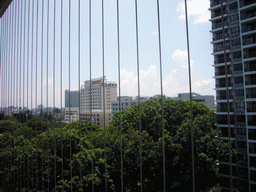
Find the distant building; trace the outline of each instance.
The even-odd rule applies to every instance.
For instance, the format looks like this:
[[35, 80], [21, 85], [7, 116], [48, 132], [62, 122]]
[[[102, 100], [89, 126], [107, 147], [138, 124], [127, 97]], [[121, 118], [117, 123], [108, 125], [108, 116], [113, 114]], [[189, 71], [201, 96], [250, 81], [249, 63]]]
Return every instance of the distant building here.
[[87, 111], [91, 109], [94, 110], [103, 110], [104, 101], [103, 99], [104, 95], [103, 84], [105, 87], [105, 110], [111, 110], [111, 102], [117, 100], [117, 84], [114, 82], [107, 81], [105, 78], [101, 77], [102, 78], [96, 78], [91, 81], [89, 80], [85, 81], [84, 84], [81, 89], [81, 111]]
[[69, 123], [69, 121], [71, 122], [80, 120], [79, 119], [79, 107], [69, 107], [71, 108], [67, 107], [69, 108], [65, 108], [64, 117], [64, 121], [68, 123]]
[[72, 107], [79, 107], [79, 91], [73, 91], [65, 90], [65, 108]]
[[[119, 99], [121, 103], [121, 111], [123, 111], [127, 109], [132, 107], [132, 105], [137, 104], [139, 101], [138, 97], [124, 96], [122, 96], [117, 98], [117, 101], [112, 101], [111, 104], [111, 115], [113, 119], [114, 114], [117, 112], [119, 112]], [[147, 100], [149, 98], [147, 97], [140, 97], [140, 101], [142, 102]]]
[[[88, 111], [83, 111], [81, 114], [81, 120], [86, 120], [92, 123], [92, 124], [99, 125], [103, 127], [104, 127], [104, 111], [102, 110], [92, 110], [92, 112]], [[111, 120], [111, 112], [110, 110], [106, 110], [105, 113], [105, 125], [107, 126]]]
[[[196, 93], [192, 93], [192, 100], [197, 102], [201, 102], [208, 106], [210, 108], [214, 110], [215, 110], [214, 97], [213, 95], [201, 95]], [[179, 100], [179, 99], [183, 101], [188, 100], [190, 100], [190, 93], [180, 93], [179, 92], [178, 97], [173, 97], [169, 98], [172, 99]]]
[[38, 111], [39, 111], [43, 110], [44, 106], [41, 104], [39, 105], [38, 105], [37, 109], [38, 107]]
[[[100, 77], [102, 78], [97, 78], [90, 80], [85, 81], [83, 86], [81, 88], [80, 103], [81, 115], [81, 119], [84, 120], [92, 121], [92, 123], [99, 125], [104, 126], [104, 108], [106, 116], [105, 117], [106, 125], [108, 125], [111, 118], [111, 101], [117, 100], [117, 84], [114, 82], [107, 81], [105, 77]], [[79, 120], [79, 91], [74, 91], [70, 92], [70, 114], [69, 111], [69, 91], [65, 91], [65, 114], [64, 119], [66, 122], [70, 122]], [[93, 115], [92, 117], [90, 116], [91, 112]], [[105, 95], [103, 93], [105, 89]], [[105, 102], [103, 101], [105, 97]], [[103, 107], [105, 103], [105, 108]]]

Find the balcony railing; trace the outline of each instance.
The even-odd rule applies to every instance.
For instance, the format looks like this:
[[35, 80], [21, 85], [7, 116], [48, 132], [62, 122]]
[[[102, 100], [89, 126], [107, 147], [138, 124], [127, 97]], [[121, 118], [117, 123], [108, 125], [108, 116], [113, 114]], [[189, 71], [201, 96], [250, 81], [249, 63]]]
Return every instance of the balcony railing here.
[[244, 83], [247, 85], [255, 85], [256, 83], [256, 81], [248, 80]]
[[256, 24], [254, 23], [255, 24], [247, 25], [242, 27], [242, 31], [243, 33], [251, 31], [256, 30]]
[[[218, 40], [223, 39], [223, 35], [222, 34], [218, 34], [213, 37], [213, 41], [217, 41]], [[229, 38], [230, 37], [229, 34], [225, 33], [225, 38]]]
[[[225, 107], [218, 107], [217, 110], [217, 112], [227, 112], [227, 108]], [[230, 112], [234, 112], [234, 107], [230, 107]]]
[[[222, 50], [224, 50], [224, 46], [222, 45], [218, 45], [220, 46], [215, 46], [214, 48], [214, 52], [224, 51]], [[226, 44], [225, 48], [226, 46], [226, 50], [229, 50], [230, 49], [230, 45], [228, 44]]]
[[[220, 0], [213, 0], [212, 2], [211, 0], [210, 6], [213, 7], [220, 4]], [[227, 1], [228, 0], [222, 0], [223, 3]]]
[[256, 16], [256, 10], [253, 11], [248, 13], [245, 13], [241, 14], [241, 20], [243, 20], [251, 18]]
[[[214, 64], [217, 64], [224, 63], [224, 58], [219, 58], [221, 59], [214, 60]], [[228, 56], [227, 61], [227, 62], [231, 62], [231, 60]]]
[[[215, 71], [215, 76], [218, 76], [225, 75], [225, 71], [217, 71], [216, 73]], [[228, 70], [228, 74], [232, 74], [234, 72], [232, 70]]]
[[[217, 100], [226, 100], [227, 99], [226, 95], [219, 95], [221, 96], [217, 96]], [[229, 97], [229, 99], [233, 99], [234, 98], [233, 95], [230, 94]]]
[[[222, 22], [217, 22], [219, 23], [213, 23], [212, 28], [212, 30], [219, 28], [223, 27], [222, 26]], [[227, 27], [229, 23], [226, 21], [224, 21], [224, 28], [226, 25]]]
[[248, 45], [256, 43], [256, 36], [252, 36], [254, 37], [247, 38], [243, 40], [243, 45]]
[[[217, 83], [216, 86], [218, 88], [226, 87], [226, 83]], [[228, 87], [232, 87], [233, 85], [232, 81], [231, 83], [230, 81], [228, 84]]]
[[247, 107], [247, 112], [256, 112], [256, 108], [251, 107]]
[[240, 3], [240, 7], [242, 7], [250, 5], [256, 2], [254, 1], [256, 0], [241, 0]]
[[246, 98], [256, 98], [256, 94], [246, 94]]
[[[216, 17], [221, 16], [221, 11], [217, 11], [219, 12], [214, 12], [211, 14], [211, 18], [212, 18]], [[226, 14], [228, 14], [228, 12], [229, 11], [225, 10], [223, 11], [223, 15]]]

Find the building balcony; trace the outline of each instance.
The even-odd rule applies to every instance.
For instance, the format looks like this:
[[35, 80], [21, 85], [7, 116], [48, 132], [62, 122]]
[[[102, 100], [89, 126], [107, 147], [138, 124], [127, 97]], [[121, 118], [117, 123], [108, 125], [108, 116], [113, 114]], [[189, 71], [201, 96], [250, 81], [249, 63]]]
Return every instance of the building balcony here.
[[[224, 70], [215, 72], [215, 76], [220, 76], [225, 75], [225, 70], [223, 71]], [[232, 74], [234, 72], [232, 70], [228, 70], [228, 74]]]
[[256, 108], [250, 107], [248, 107], [247, 110], [247, 112], [256, 112]]
[[[217, 96], [217, 100], [226, 100], [227, 99], [226, 95], [219, 95], [221, 96]], [[229, 99], [233, 99], [234, 98], [233, 95], [229, 95]]]
[[[227, 112], [227, 107], [217, 107], [217, 112]], [[230, 112], [234, 112], [234, 107], [230, 107]]]
[[241, 0], [240, 3], [240, 8], [244, 8], [248, 6], [248, 7], [252, 6], [256, 3], [255, 0]]
[[[221, 88], [226, 87], [226, 83], [217, 83], [216, 86], [216, 88]], [[231, 83], [230, 81], [228, 84], [228, 87], [232, 87], [233, 85], [232, 81]]]
[[248, 21], [252, 18], [256, 17], [256, 9], [251, 10], [247, 11], [241, 13], [241, 20], [246, 22], [247, 21]]
[[[216, 22], [218, 23], [213, 23], [212, 26], [212, 30], [219, 29], [217, 28], [222, 28], [222, 22]], [[228, 26], [230, 24], [226, 21], [224, 21], [224, 27]]]
[[[216, 6], [219, 5], [220, 6], [221, 5], [220, 2], [221, 4], [220, 0], [211, 0], [210, 4], [211, 8]], [[223, 4], [227, 2], [227, 0], [222, 0], [222, 2]]]
[[249, 129], [248, 132], [248, 136], [250, 140], [256, 140], [256, 130], [254, 129]]
[[[214, 60], [214, 64], [218, 64], [225, 63], [223, 56], [222, 58], [220, 58], [216, 60]], [[231, 60], [228, 56], [227, 58], [227, 62], [231, 62]]]
[[246, 98], [256, 98], [256, 94], [246, 94]]
[[[211, 17], [212, 18], [216, 17], [221, 16], [221, 10], [217, 10], [219, 11], [212, 12]], [[228, 14], [228, 11], [227, 10], [223, 10], [223, 15], [226, 14]]]
[[256, 30], [256, 23], [251, 23], [253, 24], [244, 25], [242, 28], [242, 32], [244, 33], [254, 31]]
[[[224, 46], [222, 44], [218, 44], [220, 45], [215, 46], [213, 50], [214, 52], [214, 53], [222, 51], [224, 51]], [[229, 43], [228, 45], [227, 43], [225, 47], [227, 52], [228, 50], [229, 52], [230, 47]]]
[[256, 43], [256, 36], [251, 36], [253, 37], [248, 37], [244, 39], [243, 40], [243, 44], [244, 46], [254, 44]]
[[250, 63], [246, 65], [244, 69], [246, 73], [247, 72], [256, 71], [256, 63]]
[[[223, 35], [221, 34], [223, 33], [214, 35], [213, 39], [213, 43], [214, 41], [223, 40]], [[230, 38], [229, 34], [225, 33], [225, 40], [228, 40], [229, 36]]]
[[245, 85], [256, 85], [256, 79], [249, 79], [251, 80], [246, 80]]

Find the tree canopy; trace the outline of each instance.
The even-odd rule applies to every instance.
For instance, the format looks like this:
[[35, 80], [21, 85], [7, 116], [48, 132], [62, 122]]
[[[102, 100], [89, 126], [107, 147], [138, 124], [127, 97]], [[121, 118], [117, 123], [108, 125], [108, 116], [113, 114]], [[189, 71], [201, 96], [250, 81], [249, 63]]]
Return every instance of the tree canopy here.
[[[7, 183], [12, 181], [20, 189], [27, 191], [32, 188], [42, 192], [49, 187], [50, 191], [61, 191], [62, 187], [66, 191], [70, 191], [71, 184], [74, 191], [90, 191], [93, 182], [95, 191], [105, 191], [105, 163], [108, 191], [121, 191], [121, 144], [122, 140], [122, 156], [124, 180], [124, 187], [126, 191], [138, 191], [142, 183], [145, 191], [161, 191], [163, 182], [162, 123], [162, 115], [161, 100], [153, 98], [140, 104], [141, 122], [139, 122], [139, 114], [138, 105], [134, 105], [122, 113], [116, 113], [113, 119], [105, 129], [99, 126], [93, 125], [86, 121], [75, 122], [68, 124], [51, 122], [41, 117], [33, 118], [25, 123], [21, 123], [13, 119], [0, 121], [1, 141], [1, 174]], [[179, 190], [183, 187], [191, 187], [191, 158], [190, 115], [190, 105], [188, 101], [178, 101], [164, 98], [164, 115], [165, 147], [166, 177], [167, 189]], [[216, 182], [216, 162], [220, 157], [228, 155], [228, 144], [218, 139], [218, 132], [216, 128], [215, 115], [214, 111], [208, 108], [202, 103], [193, 102], [193, 121], [195, 148], [196, 189], [200, 190], [213, 186]], [[140, 136], [142, 147], [142, 161], [143, 183], [140, 182]], [[140, 123], [142, 132], [138, 131]], [[121, 128], [120, 125], [120, 116], [121, 114]], [[106, 152], [104, 147], [106, 141]]]

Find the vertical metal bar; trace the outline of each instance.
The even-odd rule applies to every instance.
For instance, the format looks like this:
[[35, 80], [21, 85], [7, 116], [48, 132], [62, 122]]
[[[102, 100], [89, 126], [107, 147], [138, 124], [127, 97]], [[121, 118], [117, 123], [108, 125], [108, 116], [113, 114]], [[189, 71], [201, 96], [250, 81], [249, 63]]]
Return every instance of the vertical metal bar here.
[[[21, 21], [20, 28], [20, 53], [19, 51], [20, 55], [20, 68], [19, 85], [19, 104], [20, 110], [19, 108], [19, 113], [20, 115], [21, 111], [20, 109], [22, 108], [21, 99], [21, 94], [22, 78], [21, 80], [22, 74], [22, 39], [24, 38], [22, 38], [24, 31], [22, 30], [24, 23], [23, 18], [22, 20], [23, 14], [23, 4], [20, 0], [20, 23]], [[21, 174], [22, 176], [21, 167], [21, 163], [20, 161], [19, 163], [19, 170], [20, 174], [19, 178], [20, 188], [19, 188], [21, 191], [22, 187], [22, 179]], [[19, 115], [19, 116], [20, 122], [22, 117], [22, 116]], [[19, 160], [21, 161], [21, 159]], [[23, 116], [23, 113], [22, 114]]]
[[140, 92], [140, 67], [139, 50], [139, 40], [138, 17], [138, 9], [137, 0], [135, 0], [135, 9], [136, 27], [136, 44], [137, 66], [137, 70], [138, 88], [138, 104], [139, 122], [139, 128], [140, 136], [139, 149], [140, 167], [140, 191], [142, 192], [143, 190], [143, 180], [142, 163], [142, 136], [141, 119], [141, 109]]
[[227, 60], [226, 47], [225, 36], [224, 19], [224, 15], [223, 17], [224, 12], [223, 9], [223, 5], [222, 0], [220, 1], [221, 5], [221, 14], [222, 28], [223, 46], [224, 55], [225, 69], [225, 73], [226, 89], [227, 107], [227, 113], [228, 127], [229, 145], [229, 161], [230, 179], [230, 187], [232, 192], [233, 192], [233, 186], [232, 169], [232, 156], [231, 152], [232, 152], [231, 138], [230, 121], [230, 109], [229, 96], [228, 81], [228, 77]]
[[[54, 0], [54, 30], [53, 35], [54, 35], [53, 39], [54, 37], [53, 44], [53, 110], [55, 110], [55, 98], [56, 94], [55, 89], [55, 67], [56, 69], [55, 62], [55, 57], [56, 41], [56, 34], [55, 36], [56, 30], [56, 0]], [[54, 187], [55, 189], [57, 185], [56, 170], [57, 172], [56, 167], [56, 130], [55, 119], [54, 121], [54, 135], [55, 133], [54, 140], [54, 181], [55, 187]]]
[[[37, 0], [37, 7], [36, 11], [37, 15], [36, 20], [37, 18], [36, 25], [37, 23], [36, 34], [36, 48], [35, 52], [36, 50], [35, 56], [36, 64], [35, 81], [35, 98], [36, 114], [36, 134], [37, 132], [37, 127], [38, 111], [38, 105], [37, 107], [38, 102], [36, 101], [38, 101], [38, 97], [37, 93], [38, 89], [37, 90], [38, 82], [38, 40], [39, 24], [39, 3], [38, 1], [40, 0]], [[38, 157], [38, 152], [36, 152], [36, 191], [38, 191], [39, 184], [38, 181], [38, 162], [37, 155]], [[38, 140], [36, 140], [36, 147], [38, 147]]]
[[81, 10], [80, 5], [81, 7], [81, 1], [79, 0], [78, 3], [78, 82], [79, 98], [79, 136], [80, 154], [79, 159], [80, 157], [80, 163], [79, 167], [80, 171], [80, 189], [78, 190], [82, 191], [82, 180], [83, 182], [82, 173], [82, 162], [81, 155], [82, 151], [81, 142], [81, 99], [81, 88], [80, 81], [81, 81], [80, 74], [80, 70], [81, 56], [81, 51], [80, 38], [81, 40], [80, 31], [81, 26], [80, 21], [80, 16]]
[[105, 104], [106, 106], [105, 99], [105, 36], [104, 31], [105, 33], [104, 22], [104, 0], [102, 0], [102, 61], [103, 79], [103, 119], [104, 137], [104, 157], [105, 175], [105, 192], [107, 192], [107, 164], [106, 147], [106, 111]]
[[92, 126], [93, 121], [92, 120], [92, 64], [91, 59], [92, 61], [91, 56], [92, 58], [91, 54], [92, 50], [90, 49], [92, 49], [91, 42], [91, 36], [92, 32], [91, 27], [91, 0], [89, 0], [89, 57], [90, 73], [90, 110], [91, 126], [91, 160], [92, 158], [91, 166], [92, 182], [92, 192], [94, 192], [94, 183], [93, 178], [94, 180], [93, 176], [94, 172], [93, 174], [93, 148], [92, 144], [93, 146], [92, 133], [93, 133]]
[[[31, 47], [31, 116], [33, 116], [33, 70], [34, 54], [34, 45], [33, 47], [34, 39], [34, 0], [32, 0], [32, 18], [31, 16], [32, 22], [32, 32], [31, 36], [32, 40]], [[32, 148], [31, 152], [32, 154], [32, 159], [31, 157], [32, 162], [31, 164], [32, 170], [31, 168], [32, 172], [32, 179], [31, 177], [32, 181], [32, 191], [34, 188], [34, 162], [33, 158], [34, 152]], [[31, 131], [31, 138], [32, 140], [32, 136], [33, 136]]]
[[[43, 127], [42, 128], [43, 114], [43, 65], [44, 61], [42, 60], [44, 60], [43, 55], [44, 49], [43, 44], [44, 46], [44, 33], [43, 35], [44, 29], [43, 31], [44, 27], [44, 0], [42, 0], [42, 20], [41, 37], [41, 130]], [[42, 150], [42, 162], [41, 160], [42, 166], [42, 191], [44, 188], [44, 165], [43, 154], [44, 150]], [[42, 140], [42, 149], [44, 149], [43, 142]]]
[[[18, 73], [15, 73], [15, 71], [17, 72], [19, 72], [15, 70], [18, 69], [18, 64], [17, 60], [18, 56], [18, 45], [17, 47], [18, 42], [17, 27], [17, 12], [18, 14], [17, 6], [18, 2], [16, 1], [12, 2], [14, 3], [15, 9], [15, 28], [14, 32], [15, 36], [14, 47], [15, 51], [13, 52], [15, 52], [14, 61], [15, 65], [14, 69], [14, 85], [15, 83], [14, 88], [15, 92], [14, 95], [16, 96], [15, 100], [14, 104], [15, 102], [14, 106], [17, 107], [18, 102], [17, 101], [17, 97], [18, 99], [17, 95], [18, 81], [16, 81], [17, 79]], [[16, 177], [16, 168], [17, 166], [16, 161], [16, 157], [14, 157], [14, 161], [15, 167], [13, 176], [14, 180], [14, 186], [13, 184], [14, 190], [16, 190], [16, 182], [17, 184]], [[15, 142], [13, 148], [14, 151], [15, 146]], [[17, 116], [17, 109], [15, 112]], [[14, 154], [16, 154], [15, 152]], [[14, 136], [15, 138], [15, 135]]]
[[[71, 83], [70, 85], [71, 77], [70, 79], [71, 75], [71, 0], [69, 0], [69, 123], [71, 122], [70, 117], [71, 114], [70, 111], [71, 104], [70, 99], [70, 93], [71, 89], [70, 91]], [[71, 186], [70, 184], [71, 188], [71, 192], [73, 191], [72, 180], [72, 141], [71, 143], [72, 138], [71, 129], [70, 130], [70, 176]]]
[[[61, 38], [60, 40], [61, 44], [60, 59], [61, 60], [60, 65], [60, 93], [61, 109], [61, 118], [63, 117], [62, 110], [62, 70], [63, 56], [62, 58], [63, 52], [63, 41], [62, 43], [63, 37], [63, 0], [61, 0], [61, 35], [60, 33]], [[64, 191], [64, 187], [63, 182], [64, 178], [63, 167], [64, 166], [63, 161], [64, 161], [63, 158], [63, 131], [61, 131], [61, 151], [62, 167], [62, 192]], [[61, 129], [62, 127], [62, 122], [61, 124]]]
[[166, 185], [165, 168], [165, 149], [164, 126], [164, 114], [163, 97], [163, 91], [162, 74], [162, 59], [161, 42], [161, 34], [160, 17], [160, 11], [159, 0], [157, 0], [157, 8], [158, 26], [158, 32], [159, 50], [159, 55], [160, 71], [160, 75], [161, 93], [161, 101], [162, 119], [162, 137], [163, 139], [162, 144], [163, 162], [163, 191], [165, 192], [166, 190]]
[[123, 187], [124, 189], [123, 182], [123, 159], [122, 140], [122, 130], [121, 113], [121, 71], [120, 54], [120, 27], [119, 10], [119, 0], [117, 0], [117, 31], [118, 49], [118, 74], [119, 92], [119, 117], [120, 135], [120, 156], [121, 166], [120, 170], [121, 174], [121, 192], [123, 192]]
[[[7, 78], [9, 78], [10, 74], [9, 72], [10, 66], [11, 65], [8, 65], [10, 62], [10, 16], [11, 18], [10, 13], [10, 9], [9, 7], [7, 14], [8, 14], [7, 18], [8, 18], [7, 24], [8, 22], [8, 37], [7, 37], [8, 39], [7, 48], [9, 51], [7, 52]], [[10, 82], [8, 79], [7, 83], [7, 112], [8, 112], [7, 114], [9, 115], [9, 104], [10, 88], [9, 84], [10, 86]]]
[[[27, 22], [28, 20], [27, 33], [27, 40], [28, 38], [27, 43], [27, 114], [27, 118], [29, 118], [29, 104], [28, 99], [29, 91], [28, 93], [29, 89], [29, 57], [30, 45], [29, 47], [30, 41], [30, 0], [27, 0], [28, 4], [27, 13], [28, 11], [28, 17]], [[29, 185], [30, 175], [29, 177], [30, 171], [30, 165], [29, 154], [27, 154], [27, 186], [28, 190], [30, 188]]]
[[[47, 117], [47, 122], [49, 122], [49, 108], [48, 104], [49, 100], [49, 96], [48, 92], [49, 86], [49, 79], [48, 81], [49, 73], [49, 69], [48, 71], [49, 65], [49, 0], [47, 0], [47, 42], [46, 49], [47, 47], [46, 58], [46, 102], [47, 112], [46, 119]], [[47, 159], [47, 186], [48, 192], [50, 191], [49, 187], [50, 182], [49, 181], [49, 151], [48, 153], [49, 147], [49, 142], [47, 138], [47, 144], [46, 148], [48, 161]], [[49, 128], [47, 123], [47, 129]]]
[[[26, 35], [25, 31], [26, 23], [26, 7], [27, 9], [26, 0], [24, 3], [25, 8], [24, 9], [24, 13], [23, 17], [24, 21], [24, 34], [23, 32], [24, 37], [23, 52], [23, 82], [22, 80], [23, 84], [23, 111], [22, 109], [23, 113], [23, 122], [25, 122], [25, 118], [26, 118], [24, 113], [25, 101], [25, 58], [26, 50], [25, 52], [26, 44]], [[23, 166], [23, 176], [24, 180], [23, 178], [24, 186], [23, 186], [25, 189], [26, 185], [26, 176], [25, 163], [25, 159], [26, 159], [24, 156], [23, 161], [24, 161]]]
[[191, 125], [190, 123], [191, 135], [191, 140], [192, 158], [192, 176], [193, 192], [195, 192], [195, 166], [194, 143], [194, 137], [193, 120], [193, 116], [192, 99], [192, 94], [191, 77], [191, 71], [190, 56], [189, 39], [189, 33], [188, 22], [187, 5], [187, 1], [185, 0], [185, 9], [186, 23], [186, 27], [187, 45], [188, 59], [188, 63], [189, 81], [190, 99], [190, 117]]

